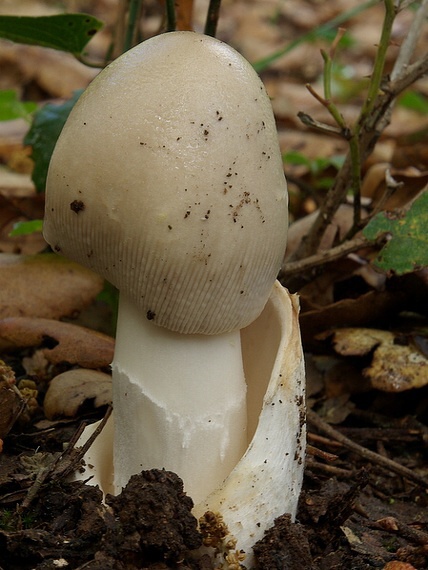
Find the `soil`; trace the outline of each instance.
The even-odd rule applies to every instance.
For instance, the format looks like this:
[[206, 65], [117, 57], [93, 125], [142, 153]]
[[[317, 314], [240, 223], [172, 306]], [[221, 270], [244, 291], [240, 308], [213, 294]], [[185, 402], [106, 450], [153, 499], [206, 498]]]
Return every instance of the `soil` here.
[[[62, 422], [46, 430], [35, 429], [30, 422], [22, 432], [16, 426], [6, 438], [3, 452], [0, 457], [0, 570], [52, 570], [57, 568], [103, 570], [165, 569], [194, 570], [211, 570], [215, 567], [209, 555], [201, 551], [202, 538], [197, 529], [197, 520], [191, 515], [192, 501], [184, 492], [181, 480], [173, 473], [162, 471], [146, 471], [133, 477], [124, 491], [117, 497], [107, 496], [104, 504], [98, 488], [79, 482], [67, 482], [67, 474], [78, 466], [80, 457], [74, 448], [77, 422]], [[412, 470], [416, 480], [410, 480], [364, 458], [330, 438], [325, 437], [309, 422], [309, 444], [304, 482], [296, 522], [292, 523], [288, 514], [279, 517], [254, 549], [259, 570], [349, 569], [420, 570], [428, 568], [428, 485], [424, 484], [428, 430], [415, 418], [427, 392], [420, 389], [417, 399], [379, 395], [367, 406], [368, 395], [336, 430], [358, 442], [389, 457], [393, 466], [398, 463]], [[401, 418], [388, 417], [385, 412], [395, 410], [401, 399]]]

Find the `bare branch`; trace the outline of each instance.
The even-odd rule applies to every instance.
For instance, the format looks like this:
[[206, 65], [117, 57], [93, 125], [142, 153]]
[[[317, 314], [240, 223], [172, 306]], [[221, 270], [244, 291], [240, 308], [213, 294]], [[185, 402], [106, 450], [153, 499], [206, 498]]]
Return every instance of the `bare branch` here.
[[422, 27], [425, 23], [426, 19], [428, 16], [428, 0], [423, 0], [415, 15], [408, 33], [401, 47], [397, 57], [390, 77], [392, 82], [400, 78], [405, 74], [407, 75], [408, 70], [407, 68], [415, 50], [416, 45], [421, 33]]
[[377, 244], [368, 240], [363, 237], [359, 237], [343, 243], [328, 250], [322, 251], [301, 260], [289, 262], [286, 261], [279, 275], [280, 280], [288, 278], [295, 275], [303, 273], [339, 259], [349, 254], [365, 247], [377, 246]]

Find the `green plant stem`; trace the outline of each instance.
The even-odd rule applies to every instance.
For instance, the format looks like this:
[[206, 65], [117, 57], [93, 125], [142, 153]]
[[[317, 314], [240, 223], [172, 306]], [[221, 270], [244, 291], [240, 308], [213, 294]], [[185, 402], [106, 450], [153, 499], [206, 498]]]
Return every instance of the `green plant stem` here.
[[386, 59], [386, 53], [390, 45], [390, 41], [392, 29], [396, 14], [393, 0], [384, 0], [385, 8], [385, 14], [380, 41], [378, 46], [375, 60], [366, 98], [362, 107], [357, 125], [358, 128], [370, 114], [374, 106], [377, 97], [379, 93]]
[[324, 88], [324, 102], [322, 102], [344, 134], [349, 130], [349, 129], [344, 119], [339, 110], [332, 100], [331, 84], [332, 70], [333, 60], [331, 55], [326, 53], [324, 50], [321, 50], [321, 54], [324, 60], [323, 86]]
[[353, 199], [353, 226], [351, 230], [351, 235], [353, 235], [360, 224], [361, 220], [361, 160], [359, 143], [358, 138], [354, 133], [349, 140], [351, 161], [351, 175]]
[[218, 23], [221, 3], [221, 0], [210, 0], [208, 9], [207, 16], [204, 33], [207, 35], [215, 37]]
[[139, 18], [141, 12], [141, 8], [142, 0], [129, 0], [129, 9], [126, 30], [123, 48], [123, 52], [128, 51], [135, 43], [137, 35], [138, 24]]
[[385, 8], [385, 14], [380, 41], [366, 98], [364, 102], [358, 119], [351, 132], [350, 141], [350, 149], [343, 166], [336, 178], [334, 185], [327, 195], [311, 230], [295, 253], [293, 259], [298, 260], [313, 254], [317, 251], [320, 241], [349, 188], [350, 179], [354, 197], [354, 223], [349, 235], [353, 235], [360, 225], [361, 208], [360, 199], [360, 189], [361, 163], [371, 151], [379, 135], [372, 127], [377, 127], [370, 118], [373, 113], [377, 114], [375, 107], [379, 102], [382, 93], [380, 88], [384, 69], [386, 54], [390, 41], [392, 26], [396, 13], [393, 0], [384, 0]]
[[390, 41], [392, 29], [396, 14], [393, 0], [384, 0], [385, 8], [385, 15], [380, 40], [366, 97], [358, 119], [352, 131], [352, 136], [350, 140], [352, 190], [354, 198], [354, 216], [353, 225], [349, 233], [350, 238], [360, 229], [361, 217], [361, 159], [360, 146], [361, 132], [371, 114], [380, 91], [387, 51], [390, 45]]
[[166, 0], [166, 13], [167, 25], [166, 27], [168, 32], [175, 31], [176, 29], [176, 15], [175, 4], [174, 0]]

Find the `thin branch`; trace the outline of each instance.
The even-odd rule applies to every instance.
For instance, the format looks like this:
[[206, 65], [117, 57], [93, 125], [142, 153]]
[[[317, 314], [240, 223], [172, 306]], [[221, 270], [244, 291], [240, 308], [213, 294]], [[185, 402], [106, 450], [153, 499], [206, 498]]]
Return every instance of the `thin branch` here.
[[301, 260], [286, 262], [280, 272], [278, 278], [281, 280], [290, 278], [292, 276], [303, 273], [322, 266], [342, 258], [349, 254], [366, 247], [381, 247], [375, 242], [370, 241], [363, 237], [359, 237], [341, 244], [328, 250], [322, 251]]
[[52, 463], [40, 470], [33, 485], [29, 488], [27, 493], [19, 508], [20, 512], [28, 508], [44, 484], [48, 481], [52, 481], [65, 478], [78, 468], [84, 456], [104, 427], [112, 412], [111, 406], [109, 406], [103, 418], [94, 432], [82, 447], [76, 449], [75, 446], [84, 429], [85, 424], [81, 424], [78, 429], [73, 435], [66, 449], [55, 458]]
[[345, 436], [322, 419], [318, 414], [311, 410], [308, 410], [307, 415], [310, 423], [323, 433], [341, 443], [348, 449], [367, 460], [403, 477], [416, 483], [424, 488], [428, 488], [428, 481], [413, 471], [398, 463], [388, 458], [361, 446]]
[[[385, 61], [386, 51], [389, 45], [392, 26], [396, 14], [396, 10], [392, 0], [384, 0], [385, 8], [385, 15], [379, 47], [375, 61], [366, 99], [361, 110], [359, 118], [353, 129], [352, 145], [343, 165], [336, 178], [334, 186], [329, 192], [309, 233], [302, 241], [300, 246], [293, 256], [293, 260], [301, 259], [314, 254], [327, 228], [349, 189], [349, 181], [352, 180], [355, 194], [357, 175], [359, 180], [362, 163], [372, 151], [381, 133], [389, 121], [389, 112], [398, 91], [404, 89], [427, 71], [428, 62], [425, 58], [407, 68], [406, 80], [398, 80], [381, 88], [382, 77]], [[359, 226], [358, 216], [355, 217], [354, 230]]]
[[220, 13], [221, 0], [210, 0], [207, 15], [204, 33], [207, 35], [215, 37]]
[[309, 115], [302, 112], [298, 112], [297, 116], [304, 125], [315, 129], [327, 134], [331, 134], [342, 137], [346, 139], [349, 135], [348, 131], [343, 132], [343, 130], [337, 127], [323, 123], [314, 119]]
[[407, 67], [405, 72], [400, 77], [395, 80], [390, 82], [387, 87], [388, 91], [396, 96], [398, 95], [412, 84], [417, 80], [428, 73], [428, 56], [425, 56]]
[[413, 54], [422, 29], [428, 16], [428, 0], [423, 0], [418, 9], [413, 19], [411, 26], [398, 54], [391, 73], [390, 78], [392, 82], [400, 78], [407, 73], [407, 68]]

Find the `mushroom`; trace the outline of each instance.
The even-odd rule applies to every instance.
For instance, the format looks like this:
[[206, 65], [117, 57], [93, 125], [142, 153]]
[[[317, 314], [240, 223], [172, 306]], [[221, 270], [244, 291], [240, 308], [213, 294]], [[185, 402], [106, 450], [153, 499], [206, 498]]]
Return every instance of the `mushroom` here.
[[[240, 332], [259, 318], [270, 298], [286, 246], [287, 224], [287, 190], [271, 104], [261, 81], [249, 63], [233, 49], [217, 39], [192, 32], [172, 32], [149, 39], [119, 57], [97, 76], [73, 108], [54, 150], [48, 174], [44, 234], [52, 249], [94, 270], [118, 287], [120, 294], [116, 345], [113, 365], [114, 451], [114, 491], [119, 493], [132, 475], [144, 469], [163, 468], [177, 472], [195, 503], [201, 504], [221, 487], [245, 455], [255, 428], [247, 429], [247, 393]], [[258, 393], [258, 412], [263, 403]]]

